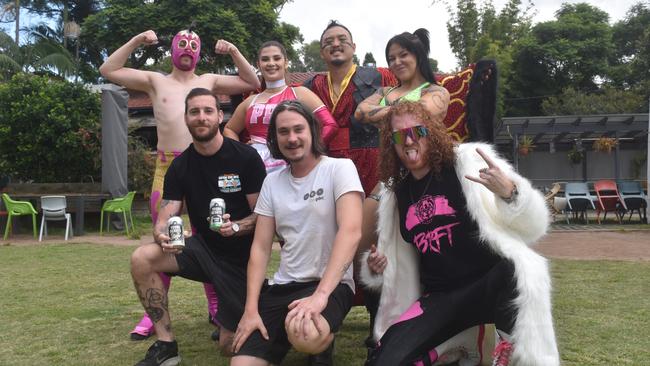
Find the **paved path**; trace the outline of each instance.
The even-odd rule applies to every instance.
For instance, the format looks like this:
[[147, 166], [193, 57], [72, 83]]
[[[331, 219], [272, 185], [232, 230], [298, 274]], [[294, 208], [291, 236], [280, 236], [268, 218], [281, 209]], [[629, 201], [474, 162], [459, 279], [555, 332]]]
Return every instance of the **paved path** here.
[[[591, 225], [590, 226], [572, 227], [557, 226], [538, 243], [533, 248], [543, 255], [552, 258], [591, 260], [608, 259], [636, 261], [650, 261], [650, 230], [631, 230], [619, 227], [607, 227]], [[106, 245], [135, 246], [152, 241], [150, 236], [144, 236], [139, 240], [127, 239], [124, 235], [112, 236], [84, 235], [84, 236], [71, 238], [70, 243], [90, 243]], [[0, 245], [13, 245], [17, 246], [45, 244], [56, 244], [63, 243], [62, 237], [52, 236], [40, 243], [28, 235], [19, 235], [6, 241], [0, 239]]]

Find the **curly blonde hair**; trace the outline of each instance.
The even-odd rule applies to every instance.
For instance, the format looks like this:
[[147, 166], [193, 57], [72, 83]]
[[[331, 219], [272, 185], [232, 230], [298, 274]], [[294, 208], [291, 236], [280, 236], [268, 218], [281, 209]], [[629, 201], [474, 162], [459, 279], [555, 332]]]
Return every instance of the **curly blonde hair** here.
[[420, 138], [427, 140], [429, 149], [428, 153], [424, 157], [426, 162], [430, 167], [436, 176], [438, 177], [443, 167], [454, 165], [455, 156], [454, 149], [454, 140], [446, 133], [446, 129], [442, 123], [434, 121], [423, 105], [418, 102], [403, 102], [391, 107], [386, 117], [380, 130], [380, 146], [379, 179], [386, 185], [388, 189], [394, 190], [407, 175], [408, 172], [402, 164], [394, 148], [392, 141], [392, 131], [391, 122], [394, 116], [411, 115], [418, 121], [427, 128], [429, 135]]

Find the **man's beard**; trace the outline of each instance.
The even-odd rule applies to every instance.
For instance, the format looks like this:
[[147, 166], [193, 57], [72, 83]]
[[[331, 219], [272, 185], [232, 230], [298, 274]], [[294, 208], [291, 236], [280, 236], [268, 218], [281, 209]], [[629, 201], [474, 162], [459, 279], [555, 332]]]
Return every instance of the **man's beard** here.
[[196, 132], [194, 128], [189, 129], [190, 133], [195, 141], [200, 142], [207, 142], [213, 139], [217, 134], [219, 130], [219, 125], [217, 124], [212, 128], [210, 128], [208, 132], [206, 134], [200, 135]]
[[338, 59], [336, 59], [331, 61], [331, 64], [338, 67], [344, 65], [346, 62], [346, 60]]

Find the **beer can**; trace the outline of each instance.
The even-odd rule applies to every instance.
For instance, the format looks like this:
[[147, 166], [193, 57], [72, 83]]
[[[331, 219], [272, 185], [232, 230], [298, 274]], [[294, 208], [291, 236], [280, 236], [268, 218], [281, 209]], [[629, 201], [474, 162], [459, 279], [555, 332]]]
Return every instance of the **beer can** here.
[[210, 219], [209, 228], [213, 231], [219, 231], [223, 223], [223, 215], [226, 209], [226, 205], [224, 200], [220, 198], [213, 198], [210, 202]]
[[174, 216], [168, 219], [168, 235], [170, 239], [169, 241], [172, 246], [176, 248], [184, 248], [185, 246], [183, 227], [183, 221], [181, 217], [177, 216]]

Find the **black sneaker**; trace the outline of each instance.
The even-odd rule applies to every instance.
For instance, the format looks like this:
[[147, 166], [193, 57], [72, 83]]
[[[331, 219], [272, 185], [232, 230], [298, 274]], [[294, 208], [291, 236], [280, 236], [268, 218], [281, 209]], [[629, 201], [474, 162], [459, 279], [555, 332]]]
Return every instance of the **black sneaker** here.
[[135, 366], [175, 366], [179, 364], [181, 360], [181, 358], [178, 353], [177, 341], [167, 342], [157, 340], [148, 350], [145, 358], [136, 364]]
[[310, 355], [308, 358], [308, 366], [333, 366], [334, 339], [326, 350], [318, 354], [314, 355]]

